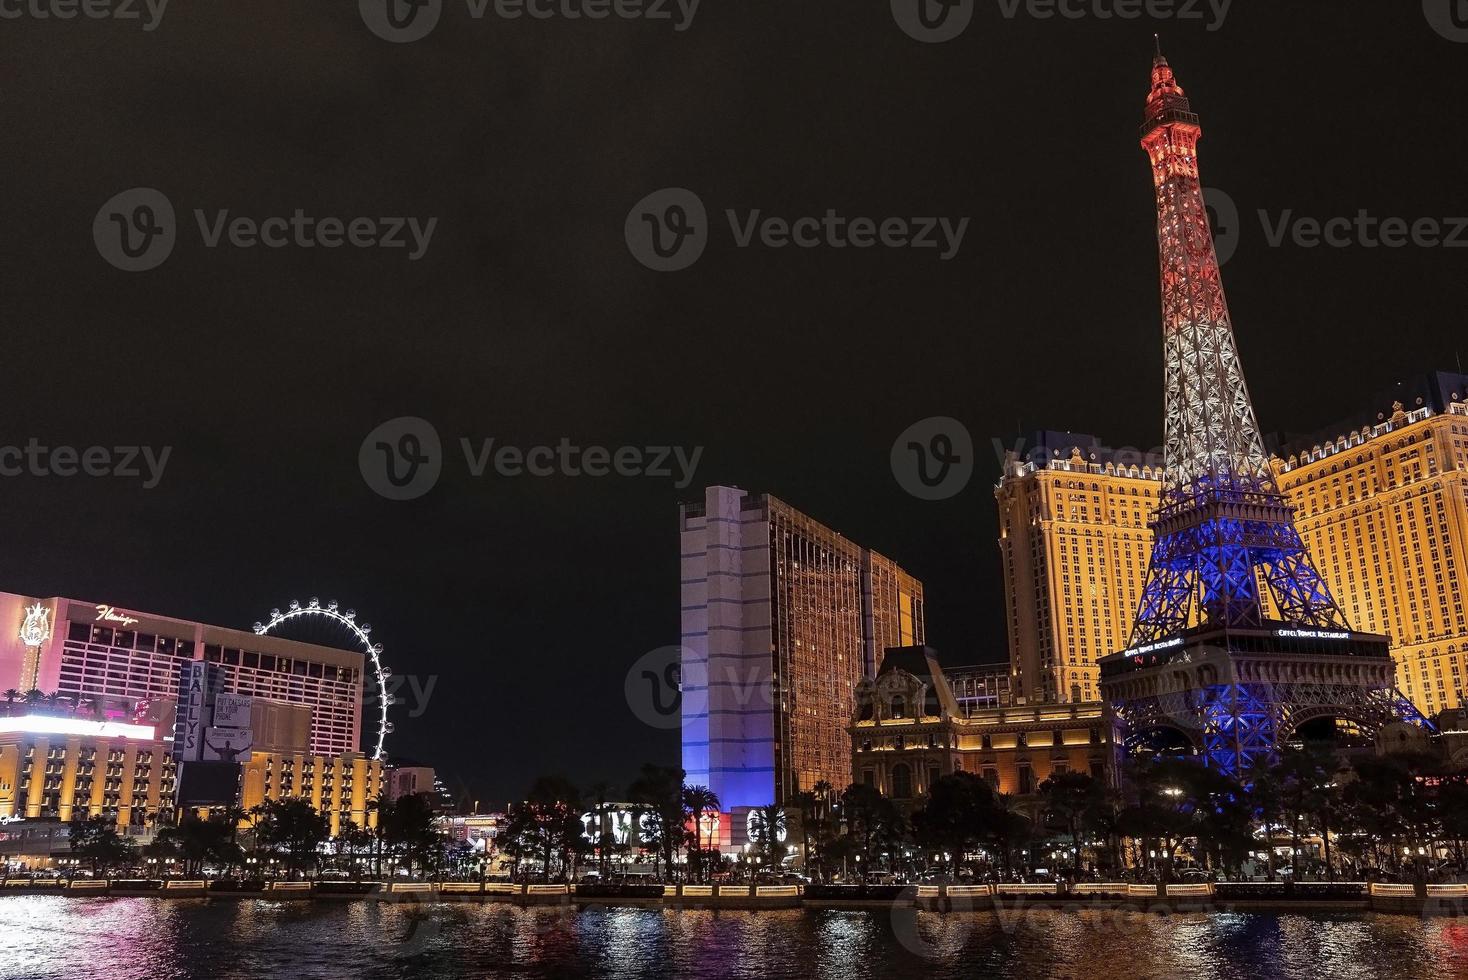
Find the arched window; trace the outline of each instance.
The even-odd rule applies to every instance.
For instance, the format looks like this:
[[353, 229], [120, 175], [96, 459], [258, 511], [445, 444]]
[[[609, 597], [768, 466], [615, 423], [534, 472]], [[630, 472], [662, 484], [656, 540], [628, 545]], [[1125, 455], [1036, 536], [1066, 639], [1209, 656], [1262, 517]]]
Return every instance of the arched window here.
[[905, 764], [898, 764], [893, 767], [891, 775], [892, 795], [894, 799], [910, 799], [912, 795], [912, 781], [910, 768]]
[[906, 701], [904, 697], [900, 696], [894, 696], [891, 700], [889, 706], [889, 717], [895, 719], [906, 718]]

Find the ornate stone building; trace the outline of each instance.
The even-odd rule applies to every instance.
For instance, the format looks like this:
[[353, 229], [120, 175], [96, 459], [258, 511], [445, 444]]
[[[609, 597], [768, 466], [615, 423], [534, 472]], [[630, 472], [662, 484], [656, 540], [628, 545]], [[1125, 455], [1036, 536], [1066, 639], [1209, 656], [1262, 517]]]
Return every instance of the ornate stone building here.
[[961, 770], [984, 778], [997, 792], [1022, 797], [1033, 795], [1044, 780], [1060, 772], [1081, 771], [1110, 782], [1115, 770], [1115, 734], [1100, 702], [965, 709], [955, 697], [934, 650], [928, 647], [889, 648], [876, 678], [863, 680], [856, 689], [857, 710], [851, 726], [854, 781], [874, 787], [907, 810], [918, 804], [939, 777]]

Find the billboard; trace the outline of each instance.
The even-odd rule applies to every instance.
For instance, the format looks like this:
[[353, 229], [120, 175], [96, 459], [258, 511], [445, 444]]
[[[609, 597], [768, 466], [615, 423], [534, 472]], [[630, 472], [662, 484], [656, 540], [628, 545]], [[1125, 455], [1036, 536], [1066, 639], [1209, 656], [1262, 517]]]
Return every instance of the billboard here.
[[233, 763], [248, 762], [253, 739], [252, 729], [225, 728], [211, 726], [205, 729], [202, 750], [202, 759], [206, 761], [217, 761]]
[[212, 725], [221, 728], [247, 729], [251, 727], [251, 712], [254, 698], [230, 693], [219, 693], [215, 700], [212, 716]]

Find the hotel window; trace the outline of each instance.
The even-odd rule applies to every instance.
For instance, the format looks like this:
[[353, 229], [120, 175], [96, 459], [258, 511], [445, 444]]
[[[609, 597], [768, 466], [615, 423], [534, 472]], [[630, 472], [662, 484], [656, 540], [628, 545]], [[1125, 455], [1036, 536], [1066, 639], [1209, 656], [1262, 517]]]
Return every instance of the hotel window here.
[[908, 766], [904, 764], [899, 764], [893, 767], [891, 780], [892, 790], [892, 796], [897, 799], [910, 799], [912, 795], [912, 787], [911, 772]]
[[1018, 793], [1021, 795], [1028, 795], [1032, 793], [1034, 788], [1033, 772], [1032, 767], [1028, 764], [1020, 764], [1018, 768]]

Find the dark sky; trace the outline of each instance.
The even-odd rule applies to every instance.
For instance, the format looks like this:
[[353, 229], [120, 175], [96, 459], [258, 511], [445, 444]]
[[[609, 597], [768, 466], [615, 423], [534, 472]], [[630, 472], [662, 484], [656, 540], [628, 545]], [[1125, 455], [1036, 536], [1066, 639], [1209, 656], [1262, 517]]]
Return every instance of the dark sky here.
[[[1204, 183], [1227, 191], [1244, 215], [1237, 255], [1224, 270], [1247, 372], [1265, 429], [1310, 429], [1355, 410], [1363, 396], [1407, 374], [1453, 365], [1468, 297], [1468, 250], [1269, 247], [1255, 213], [1422, 218], [1468, 215], [1468, 46], [1435, 33], [1419, 4], [1237, 1], [1219, 31], [1196, 22], [1007, 18], [985, 0], [964, 37], [920, 45], [897, 28], [884, 0], [706, 0], [689, 31], [647, 21], [474, 20], [453, 0], [427, 40], [393, 46], [368, 33], [352, 2], [175, 3], [152, 33], [132, 22], [7, 20], [0, 27], [4, 347], [0, 351], [0, 444], [173, 446], [169, 467], [156, 490], [122, 478], [0, 478], [0, 589], [40, 595], [61, 594], [244, 628], [291, 597], [334, 597], [364, 612], [398, 673], [440, 679], [423, 716], [399, 719], [390, 750], [436, 763], [451, 785], [490, 801], [516, 796], [542, 771], [624, 784], [643, 760], [676, 761], [676, 735], [639, 725], [621, 695], [629, 664], [679, 635], [676, 501], [699, 493], [657, 478], [470, 478], [455, 446], [462, 436], [517, 444], [705, 446], [699, 481], [768, 490], [904, 564], [927, 582], [929, 638], [952, 664], [1005, 657], [990, 442], [1039, 426], [1094, 431], [1110, 444], [1155, 445], [1161, 433], [1160, 357], [1152, 187], [1137, 139], [1155, 29], [1204, 121]], [[950, 263], [927, 251], [736, 248], [725, 226], [691, 270], [660, 275], [634, 262], [622, 238], [625, 216], [641, 197], [669, 185], [695, 189], [718, 223], [726, 207], [780, 215], [969, 216], [969, 235]], [[410, 263], [401, 251], [204, 248], [192, 209], [244, 215], [437, 216], [427, 255]], [[892, 440], [914, 421], [941, 414], [963, 420], [979, 446], [979, 473], [961, 496], [932, 504], [904, 494], [888, 467]], [[420, 500], [393, 503], [371, 492], [356, 466], [359, 444], [378, 423], [407, 414], [432, 420], [450, 452], [440, 484]], [[103, 201], [137, 185], [160, 189], [179, 211], [179, 243], [161, 268], [126, 274], [101, 260], [90, 230]]]

